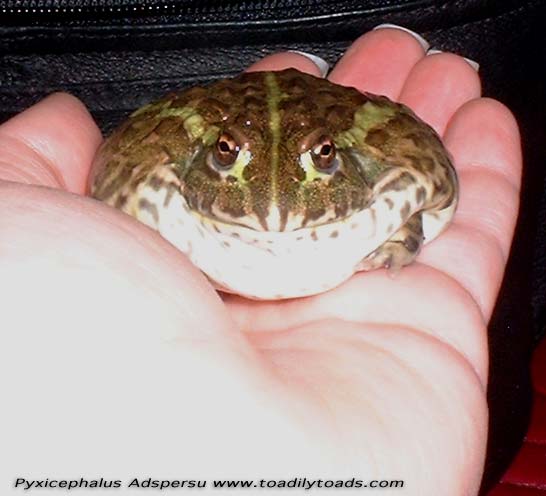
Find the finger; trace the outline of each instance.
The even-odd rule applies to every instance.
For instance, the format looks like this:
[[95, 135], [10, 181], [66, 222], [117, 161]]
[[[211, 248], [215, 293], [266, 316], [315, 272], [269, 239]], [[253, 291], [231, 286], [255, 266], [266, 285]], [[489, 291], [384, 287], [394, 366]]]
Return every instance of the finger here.
[[466, 104], [458, 110], [448, 125], [444, 138], [446, 145], [452, 154], [457, 168], [460, 184], [460, 201], [453, 225], [435, 241], [425, 247], [420, 260], [436, 267], [453, 276], [472, 294], [480, 306], [485, 317], [489, 318], [501, 282], [511, 243], [518, 210], [522, 160], [518, 126], [511, 112], [500, 103], [490, 99], [477, 99]]
[[50, 96], [0, 126], [0, 179], [67, 189], [72, 192], [84, 193], [88, 171], [97, 148], [102, 138], [99, 130], [83, 104], [72, 95], [58, 93]]
[[247, 72], [267, 71], [278, 71], [290, 68], [294, 68], [317, 77], [324, 77], [324, 67], [319, 67], [316, 62], [309, 57], [297, 52], [282, 52], [267, 56], [250, 66], [247, 70]]
[[477, 72], [464, 58], [448, 53], [440, 53], [422, 58], [411, 70], [400, 94], [400, 101], [413, 109], [416, 114], [435, 129], [439, 134], [443, 134], [448, 121], [459, 107], [465, 103], [480, 96], [481, 92], [480, 80]]
[[416, 37], [401, 29], [385, 28], [371, 31], [367, 33], [354, 42], [333, 69], [329, 77], [332, 82], [346, 86], [351, 86], [363, 91], [385, 95], [393, 99], [397, 99], [407, 76], [415, 64], [425, 56], [424, 42], [417, 41]]

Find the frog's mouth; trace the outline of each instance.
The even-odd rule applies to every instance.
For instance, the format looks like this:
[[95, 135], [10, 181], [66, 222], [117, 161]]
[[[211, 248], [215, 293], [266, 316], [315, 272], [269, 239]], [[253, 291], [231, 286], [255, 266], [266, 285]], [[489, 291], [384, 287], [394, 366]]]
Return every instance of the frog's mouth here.
[[290, 212], [283, 217], [282, 210], [275, 205], [271, 206], [267, 216], [262, 217], [253, 213], [237, 217], [230, 216], [228, 212], [223, 211], [213, 205], [209, 213], [189, 207], [189, 213], [199, 222], [206, 225], [216, 231], [230, 231], [235, 232], [244, 230], [256, 235], [260, 233], [275, 233], [279, 234], [312, 230], [324, 226], [347, 222], [360, 210], [353, 210], [343, 215], [336, 214], [334, 209], [326, 211], [322, 216], [312, 219], [307, 218], [303, 213], [295, 212]]
[[378, 229], [374, 208], [365, 208], [348, 216], [328, 222], [303, 226], [298, 225], [294, 229], [274, 230], [254, 229], [252, 225], [241, 223], [239, 219], [235, 222], [221, 218], [204, 215], [192, 209], [186, 212], [193, 218], [198, 229], [204, 229], [210, 238], [227, 247], [240, 243], [276, 254], [281, 253], [298, 253], [302, 256], [324, 243], [333, 254], [339, 245], [349, 239], [361, 246], [364, 251], [369, 248], [369, 252], [387, 239], [389, 234]]
[[268, 243], [275, 243], [280, 240], [310, 238], [315, 239], [320, 232], [331, 231], [336, 230], [336, 226], [345, 226], [351, 219], [351, 217], [323, 223], [304, 226], [297, 224], [293, 226], [288, 224], [284, 230], [276, 229], [263, 229], [261, 223], [258, 223], [259, 228], [255, 228], [258, 221], [251, 217], [245, 217], [245, 219], [226, 219], [204, 215], [198, 211], [190, 210], [191, 216], [203, 227], [213, 235], [222, 234], [248, 242], [252, 244], [265, 245]]

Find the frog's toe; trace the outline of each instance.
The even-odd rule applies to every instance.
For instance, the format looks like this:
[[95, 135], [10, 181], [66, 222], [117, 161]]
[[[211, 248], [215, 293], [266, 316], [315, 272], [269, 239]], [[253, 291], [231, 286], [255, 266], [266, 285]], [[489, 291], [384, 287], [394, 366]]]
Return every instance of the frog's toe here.
[[389, 269], [389, 272], [394, 274], [404, 266], [412, 263], [418, 254], [423, 244], [423, 234], [421, 213], [417, 213], [410, 218], [407, 222], [384, 243], [378, 248], [364, 258], [358, 266], [357, 270], [372, 270], [382, 268]]

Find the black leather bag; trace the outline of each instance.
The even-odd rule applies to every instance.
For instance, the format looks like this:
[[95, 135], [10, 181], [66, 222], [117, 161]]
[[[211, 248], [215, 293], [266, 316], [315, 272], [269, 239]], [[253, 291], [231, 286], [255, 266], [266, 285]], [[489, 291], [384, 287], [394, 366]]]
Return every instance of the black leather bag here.
[[171, 90], [234, 75], [265, 54], [292, 48], [316, 54], [333, 64], [353, 40], [376, 25], [386, 22], [399, 24], [421, 33], [436, 48], [461, 54], [480, 62], [484, 94], [500, 100], [513, 110], [521, 126], [525, 161], [522, 206], [515, 240], [502, 291], [490, 326], [490, 437], [483, 490], [496, 481], [517, 449], [526, 429], [530, 398], [528, 363], [533, 344], [543, 329], [546, 276], [545, 234], [536, 227], [546, 225], [546, 199], [539, 210], [543, 189], [546, 142], [545, 39], [546, 2], [542, 0], [470, 0], [448, 1], [418, 0], [161, 0], [0, 0], [0, 122], [54, 91], [65, 90], [84, 100], [105, 133], [133, 109]]

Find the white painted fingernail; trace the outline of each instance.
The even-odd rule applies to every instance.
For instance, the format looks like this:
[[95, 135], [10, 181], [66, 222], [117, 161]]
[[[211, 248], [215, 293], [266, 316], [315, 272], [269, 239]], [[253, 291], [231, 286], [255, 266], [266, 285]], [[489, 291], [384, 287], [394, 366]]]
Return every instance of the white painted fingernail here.
[[466, 62], [477, 72], [479, 72], [480, 66], [481, 65], [477, 62], [471, 59], [464, 57], [463, 57]]
[[377, 26], [372, 29], [374, 30], [381, 29], [385, 28], [396, 29], [403, 31], [409, 34], [415, 38], [420, 44], [423, 48], [425, 52], [429, 49], [430, 45], [422, 36], [404, 27], [395, 24], [385, 23]]
[[[477, 72], [479, 72], [480, 66], [480, 64], [473, 60], [465, 57], [462, 58]], [[429, 49], [426, 54], [427, 56], [429, 55], [433, 55], [441, 53], [444, 53], [440, 50], [436, 49]]]
[[330, 66], [327, 61], [318, 56], [301, 51], [295, 50], [289, 50], [289, 52], [295, 53], [304, 56], [310, 60], [318, 67], [322, 77], [324, 77], [328, 74]]

